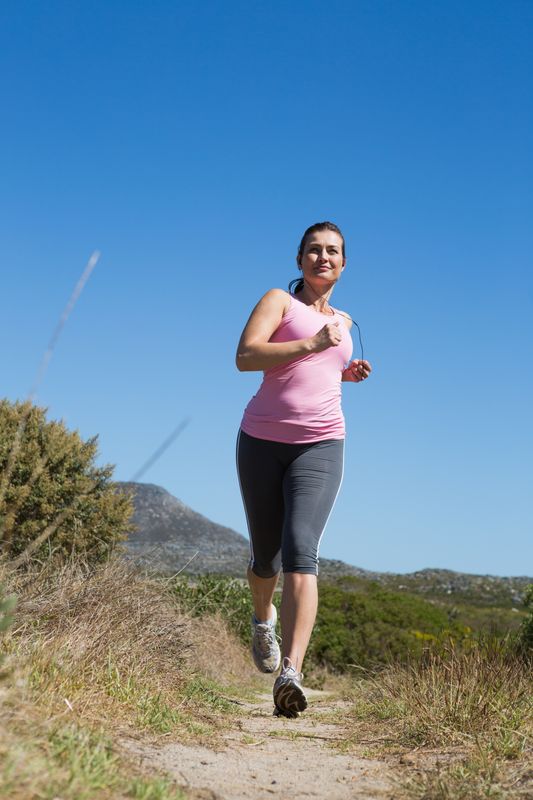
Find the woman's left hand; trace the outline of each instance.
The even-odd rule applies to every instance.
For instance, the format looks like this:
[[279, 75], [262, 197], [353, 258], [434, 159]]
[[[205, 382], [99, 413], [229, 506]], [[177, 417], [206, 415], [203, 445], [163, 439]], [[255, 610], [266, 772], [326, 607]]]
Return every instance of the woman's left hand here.
[[359, 382], [366, 379], [370, 375], [372, 368], [369, 362], [365, 360], [352, 360], [342, 372], [342, 381], [353, 382]]

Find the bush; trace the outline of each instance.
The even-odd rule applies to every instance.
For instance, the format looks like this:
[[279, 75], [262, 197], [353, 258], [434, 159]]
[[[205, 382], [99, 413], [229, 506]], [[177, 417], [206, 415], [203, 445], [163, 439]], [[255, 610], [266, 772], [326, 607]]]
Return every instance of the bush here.
[[523, 604], [530, 614], [523, 620], [519, 633], [519, 644], [524, 651], [533, 653], [533, 584], [529, 584], [526, 588]]
[[62, 557], [80, 553], [89, 561], [102, 561], [125, 535], [132, 512], [132, 503], [129, 496], [116, 491], [111, 479], [113, 468], [110, 464], [98, 468], [94, 463], [97, 452], [97, 436], [84, 441], [77, 432], [69, 431], [62, 422], [46, 421], [45, 409], [27, 403], [13, 403], [3, 400], [0, 404], [0, 547], [5, 558], [14, 559], [24, 553], [41, 559], [52, 554]]
[[246, 584], [234, 578], [215, 574], [206, 574], [201, 576], [194, 582], [189, 578], [182, 576], [177, 577], [172, 585], [172, 590], [182, 609], [192, 616], [200, 616], [220, 612], [230, 627], [245, 644], [250, 644], [250, 629], [253, 606], [250, 590]]
[[369, 584], [364, 591], [350, 591], [351, 583], [348, 579], [340, 579], [337, 584], [319, 583], [319, 601], [317, 619], [310, 643], [308, 657], [316, 663], [340, 671], [354, 665], [366, 668], [394, 661], [405, 661], [409, 656], [418, 657], [429, 643], [444, 639], [451, 634], [459, 639], [470, 634], [471, 630], [450, 621], [447, 612], [416, 596], [402, 594], [384, 589], [377, 584]]

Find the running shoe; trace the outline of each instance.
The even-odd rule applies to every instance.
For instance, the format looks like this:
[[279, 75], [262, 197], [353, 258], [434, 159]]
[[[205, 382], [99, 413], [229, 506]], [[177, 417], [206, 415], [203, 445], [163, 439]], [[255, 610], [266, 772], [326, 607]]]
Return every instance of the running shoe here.
[[256, 621], [255, 615], [252, 615], [252, 651], [254, 662], [258, 669], [265, 673], [273, 673], [280, 667], [281, 655], [278, 640], [275, 630], [277, 621], [277, 612], [275, 606], [273, 606], [274, 612], [272, 619], [268, 622], [262, 623]]
[[299, 712], [304, 711], [307, 707], [307, 700], [300, 683], [303, 679], [303, 674], [296, 671], [289, 658], [284, 657], [281, 672], [274, 684], [273, 691], [273, 695], [275, 707], [274, 715], [279, 716], [284, 716], [292, 718], [297, 717]]

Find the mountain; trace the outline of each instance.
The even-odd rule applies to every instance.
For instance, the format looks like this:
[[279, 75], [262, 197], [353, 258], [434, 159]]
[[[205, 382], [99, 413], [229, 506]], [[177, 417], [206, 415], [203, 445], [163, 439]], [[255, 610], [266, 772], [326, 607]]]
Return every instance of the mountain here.
[[199, 574], [208, 572], [244, 576], [250, 553], [248, 541], [240, 534], [216, 523], [194, 511], [161, 487], [151, 484], [124, 482], [117, 484], [119, 490], [133, 493], [134, 510], [133, 523], [136, 530], [128, 536], [127, 546], [129, 554], [135, 561], [166, 573], [172, 574], [182, 570], [190, 574]]
[[[231, 529], [220, 525], [194, 511], [161, 487], [151, 484], [128, 482], [117, 483], [118, 490], [133, 493], [134, 511], [133, 522], [136, 530], [130, 534], [126, 544], [128, 556], [138, 563], [168, 574], [173, 574], [182, 571], [188, 574], [199, 574], [212, 572], [244, 578], [250, 552], [248, 539]], [[320, 558], [320, 575], [322, 579], [349, 578], [376, 582], [387, 588], [453, 600], [465, 599], [482, 605], [515, 606], [520, 604], [527, 584], [533, 583], [532, 577], [504, 577], [485, 575], [471, 575], [450, 570], [429, 568], [411, 573], [404, 574], [373, 572], [335, 560]]]

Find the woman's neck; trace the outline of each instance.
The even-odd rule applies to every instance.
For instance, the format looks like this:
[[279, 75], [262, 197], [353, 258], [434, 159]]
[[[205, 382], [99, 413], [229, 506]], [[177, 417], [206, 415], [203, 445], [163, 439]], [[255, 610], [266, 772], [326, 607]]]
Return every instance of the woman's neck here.
[[314, 288], [304, 279], [304, 287], [299, 294], [305, 304], [314, 306], [318, 311], [327, 311], [329, 307], [329, 298], [331, 297], [334, 286]]

